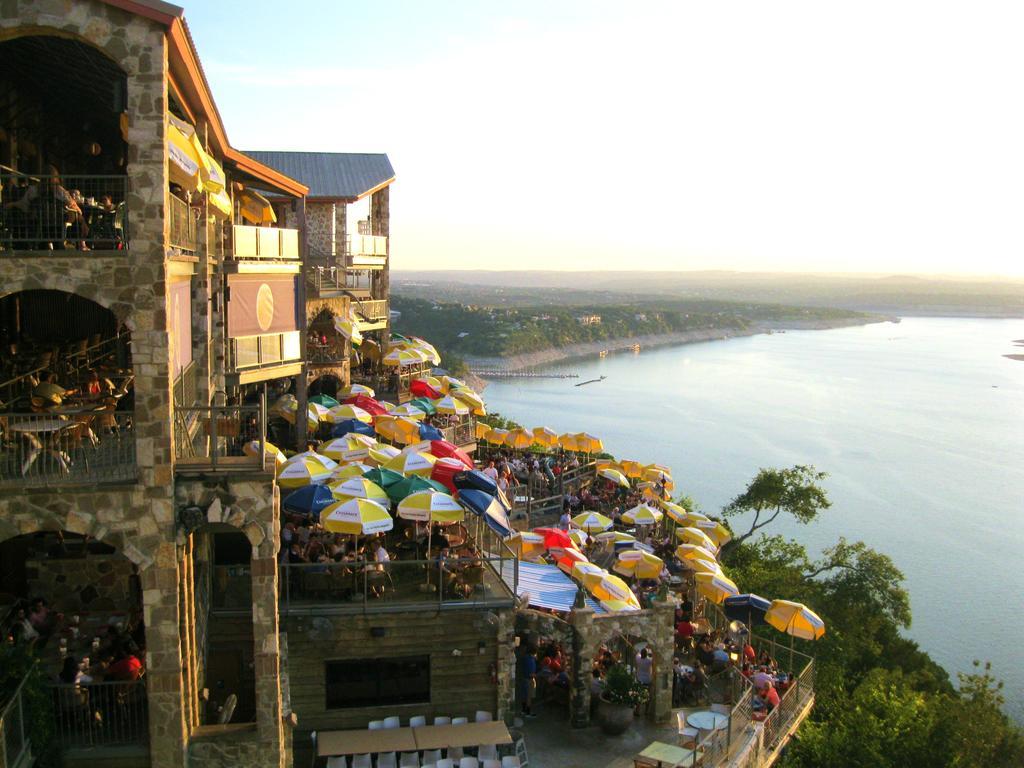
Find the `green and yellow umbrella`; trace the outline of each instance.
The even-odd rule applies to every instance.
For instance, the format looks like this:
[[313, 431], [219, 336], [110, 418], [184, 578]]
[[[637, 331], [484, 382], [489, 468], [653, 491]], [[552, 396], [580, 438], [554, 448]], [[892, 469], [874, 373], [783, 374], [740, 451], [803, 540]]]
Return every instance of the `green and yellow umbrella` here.
[[336, 331], [345, 338], [349, 339], [354, 346], [359, 346], [363, 343], [364, 338], [358, 326], [358, 321], [352, 317], [342, 317], [338, 316], [334, 318], [333, 324]]
[[321, 512], [320, 522], [327, 531], [358, 536], [385, 532], [393, 529], [393, 520], [386, 508], [377, 502], [367, 499], [353, 498], [330, 505]]
[[526, 449], [533, 445], [533, 434], [529, 431], [523, 428], [517, 428], [510, 431], [505, 437], [504, 444], [513, 449]]
[[619, 553], [617, 562], [613, 567], [614, 572], [627, 576], [633, 576], [639, 579], [653, 579], [658, 577], [664, 567], [664, 563], [659, 557], [639, 549], [630, 549]]
[[358, 461], [342, 465], [333, 471], [328, 484], [345, 480], [355, 477], [360, 477], [373, 468], [369, 465]]
[[605, 531], [612, 527], [613, 521], [609, 518], [596, 512], [591, 511], [589, 512], [584, 512], [572, 518], [571, 523], [578, 528], [590, 533]]
[[329, 409], [326, 414], [326, 421], [333, 424], [350, 419], [355, 419], [368, 424], [373, 423], [373, 416], [368, 412], [357, 406], [349, 404], [342, 404]]
[[385, 468], [400, 472], [407, 475], [411, 474], [429, 477], [437, 460], [434, 456], [428, 453], [412, 452], [405, 454], [400, 454], [384, 464]]
[[388, 415], [408, 418], [417, 421], [422, 421], [427, 415], [425, 411], [411, 404], [406, 404], [400, 405], [389, 411]]
[[333, 483], [329, 486], [334, 496], [340, 500], [351, 498], [369, 499], [377, 502], [384, 506], [388, 506], [390, 502], [386, 492], [376, 484], [364, 477], [359, 476]]
[[403, 367], [421, 364], [427, 361], [424, 354], [414, 349], [407, 349], [395, 348], [388, 352], [382, 359], [383, 364], [392, 367]]
[[822, 619], [804, 604], [786, 600], [777, 600], [772, 601], [764, 617], [767, 623], [778, 630], [800, 639], [809, 640], [816, 640], [825, 635], [825, 625]]
[[703, 573], [697, 572], [694, 577], [698, 591], [705, 597], [715, 603], [720, 604], [728, 597], [733, 597], [739, 594], [737, 586], [727, 577], [719, 573]]
[[400, 449], [393, 446], [378, 443], [377, 445], [369, 450], [368, 462], [374, 463], [379, 466], [382, 466], [400, 454]]
[[441, 377], [441, 388], [443, 392], [448, 392], [454, 389], [466, 389], [467, 387], [465, 382], [457, 378], [446, 375]]
[[652, 526], [660, 522], [663, 517], [663, 513], [659, 510], [646, 504], [639, 504], [622, 514], [622, 520], [628, 524], [643, 526]]
[[608, 480], [617, 485], [628, 489], [630, 486], [630, 481], [623, 473], [616, 469], [611, 467], [606, 467], [606, 468], [598, 470], [597, 475]]
[[361, 394], [363, 394], [371, 398], [375, 398], [375, 390], [372, 388], [362, 384], [354, 383], [339, 390], [338, 395], [340, 399], [346, 399]]

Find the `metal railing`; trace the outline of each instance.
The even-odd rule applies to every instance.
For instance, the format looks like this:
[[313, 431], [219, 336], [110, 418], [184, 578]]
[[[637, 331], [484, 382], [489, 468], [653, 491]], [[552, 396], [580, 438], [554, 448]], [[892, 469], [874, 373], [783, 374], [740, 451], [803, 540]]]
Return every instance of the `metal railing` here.
[[1, 173], [0, 181], [0, 252], [29, 251], [59, 251], [84, 245], [91, 250], [126, 250], [129, 244], [129, 219], [126, 201], [129, 184], [127, 175], [63, 175], [59, 177], [13, 173]]
[[273, 365], [299, 360], [301, 356], [300, 348], [300, 331], [290, 331], [282, 333], [229, 339], [227, 365], [228, 371], [236, 371]]
[[148, 742], [148, 709], [145, 681], [142, 679], [128, 682], [101, 682], [85, 684], [54, 684], [50, 686], [56, 715], [57, 739], [63, 747], [90, 747], [110, 745], [141, 744]]
[[389, 314], [388, 305], [388, 300], [380, 299], [370, 299], [366, 300], [352, 299], [352, 305], [357, 314], [369, 321], [376, 321], [388, 318]]
[[197, 221], [187, 202], [170, 193], [168, 197], [169, 203], [168, 211], [169, 223], [169, 245], [182, 251], [190, 253], [195, 253], [197, 246]]
[[31, 742], [26, 728], [23, 692], [27, 678], [21, 681], [0, 713], [0, 755], [3, 759], [0, 765], [4, 768], [20, 768], [24, 765], [31, 765], [33, 761], [31, 750]]
[[132, 412], [116, 411], [112, 404], [94, 410], [58, 409], [44, 413], [0, 413], [0, 487], [44, 487], [68, 484], [114, 483], [133, 482], [136, 478], [136, 455]]
[[257, 405], [188, 407], [174, 409], [175, 439], [175, 459], [179, 468], [195, 467], [214, 470], [218, 468], [263, 471], [265, 462], [266, 426], [265, 409], [261, 403]]
[[236, 259], [247, 259], [296, 260], [300, 258], [299, 243], [299, 233], [297, 229], [243, 225], [234, 225], [231, 229], [231, 255]]
[[[13, 360], [8, 360], [11, 372], [17, 374], [0, 384], [0, 401], [9, 403], [20, 397], [29, 397], [39, 377], [45, 372], [58, 371], [63, 381], [70, 382], [81, 379], [85, 371], [99, 366], [112, 365], [117, 368], [123, 367], [120, 363], [128, 363], [128, 346], [130, 342], [130, 333], [126, 331], [106, 339], [101, 339], [90, 344], [90, 339], [81, 339], [71, 342], [59, 349], [42, 351], [38, 350], [32, 355], [12, 355]], [[118, 378], [109, 372], [104, 372], [104, 378]], [[25, 358], [19, 366], [18, 356]]]
[[194, 362], [190, 362], [179, 374], [174, 380], [173, 389], [174, 403], [176, 407], [191, 407], [199, 401], [197, 367]]
[[386, 261], [387, 253], [387, 237], [378, 235], [357, 234], [345, 236], [345, 248], [346, 262], [352, 266], [383, 266]]
[[441, 431], [447, 441], [457, 446], [461, 447], [471, 445], [475, 443], [475, 419], [471, 416], [466, 416], [461, 418], [457, 424], [442, 428]]
[[327, 338], [325, 342], [308, 340], [306, 350], [306, 362], [312, 364], [322, 364], [339, 365], [348, 363], [349, 353], [349, 346], [347, 340], [338, 333], [332, 331], [323, 335]]

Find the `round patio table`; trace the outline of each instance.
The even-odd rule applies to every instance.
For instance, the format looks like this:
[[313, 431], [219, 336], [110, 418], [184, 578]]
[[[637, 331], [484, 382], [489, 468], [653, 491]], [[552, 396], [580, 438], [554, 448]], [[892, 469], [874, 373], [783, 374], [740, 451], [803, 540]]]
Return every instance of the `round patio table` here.
[[729, 720], [727, 715], [709, 710], [705, 710], [688, 714], [686, 717], [686, 724], [695, 727], [702, 731], [711, 731], [726, 727]]

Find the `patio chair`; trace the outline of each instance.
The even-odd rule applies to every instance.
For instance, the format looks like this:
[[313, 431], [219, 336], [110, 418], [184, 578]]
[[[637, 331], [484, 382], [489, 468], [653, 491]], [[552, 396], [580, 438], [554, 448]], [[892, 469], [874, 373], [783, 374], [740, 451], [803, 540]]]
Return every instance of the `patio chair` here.
[[501, 761], [494, 759], [483, 759], [481, 763], [482, 768], [501, 768]]
[[453, 717], [450, 724], [455, 725], [466, 724], [469, 722], [467, 717]]
[[451, 716], [436, 716], [433, 721], [433, 725], [446, 725], [451, 724]]
[[375, 721], [370, 721], [368, 725], [368, 730], [378, 730], [384, 728], [384, 720], [377, 720]]
[[479, 760], [475, 757], [469, 756], [465, 756], [460, 759], [459, 768], [480, 768]]
[[497, 746], [493, 744], [487, 744], [483, 745], [479, 745], [477, 753], [478, 760], [497, 760], [498, 756], [497, 750]]
[[691, 749], [696, 748], [697, 739], [699, 738], [699, 730], [694, 727], [686, 725], [686, 712], [680, 711], [676, 714], [677, 720], [677, 727], [679, 738], [679, 745]]
[[716, 703], [712, 703], [710, 707], [711, 711], [727, 716], [727, 717], [731, 715], [731, 707], [727, 704]]
[[479, 723], [480, 722], [491, 722], [493, 719], [492, 713], [489, 711], [478, 710], [475, 715], [475, 721]]
[[520, 768], [520, 761], [518, 757], [514, 755], [509, 755], [501, 757], [501, 768]]
[[454, 761], [460, 760], [464, 755], [464, 751], [462, 747], [451, 747], [447, 749], [446, 756], [449, 760]]
[[405, 753], [401, 753], [399, 760], [399, 768], [420, 768], [420, 762], [418, 753], [414, 752], [407, 752]]
[[435, 764], [440, 763], [442, 759], [441, 750], [439, 749], [432, 750], [424, 750], [422, 759], [424, 764], [430, 763]]
[[359, 754], [353, 755], [352, 764], [352, 768], [372, 768], [372, 760], [370, 754]]
[[451, 758], [445, 758], [437, 761], [434, 768], [455, 768], [455, 764]]
[[418, 715], [409, 717], [409, 727], [419, 727], [426, 726], [426, 717], [421, 715]]
[[387, 716], [383, 721], [383, 728], [387, 729], [398, 728], [400, 727], [400, 716]]
[[326, 764], [327, 768], [347, 768], [346, 757], [344, 756], [333, 756], [328, 758]]
[[386, 753], [379, 753], [377, 757], [377, 768], [397, 768], [397, 757], [395, 752], [388, 752]]

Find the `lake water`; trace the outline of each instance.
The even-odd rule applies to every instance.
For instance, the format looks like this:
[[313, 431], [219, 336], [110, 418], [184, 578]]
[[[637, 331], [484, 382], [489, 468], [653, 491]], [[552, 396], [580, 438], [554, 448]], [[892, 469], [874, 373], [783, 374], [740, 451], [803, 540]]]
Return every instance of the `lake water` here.
[[[812, 464], [829, 473], [826, 485], [834, 505], [814, 524], [775, 523], [774, 531], [795, 537], [815, 553], [844, 536], [888, 553], [905, 575], [915, 617], [909, 635], [951, 672], [970, 669], [972, 658], [992, 660], [995, 673], [1005, 681], [1008, 706], [1016, 719], [1024, 722], [1024, 666], [1016, 656], [1024, 626], [1024, 364], [1001, 356], [1016, 351], [1011, 340], [1024, 338], [1024, 320], [909, 318], [901, 322], [823, 331], [793, 331], [556, 363], [547, 369], [579, 373], [580, 379], [495, 380], [486, 390], [487, 406], [526, 425], [597, 434], [615, 456], [672, 466], [678, 491], [690, 494], [706, 512], [716, 512], [743, 489], [760, 467]], [[608, 379], [577, 388], [573, 383], [602, 375]]]

